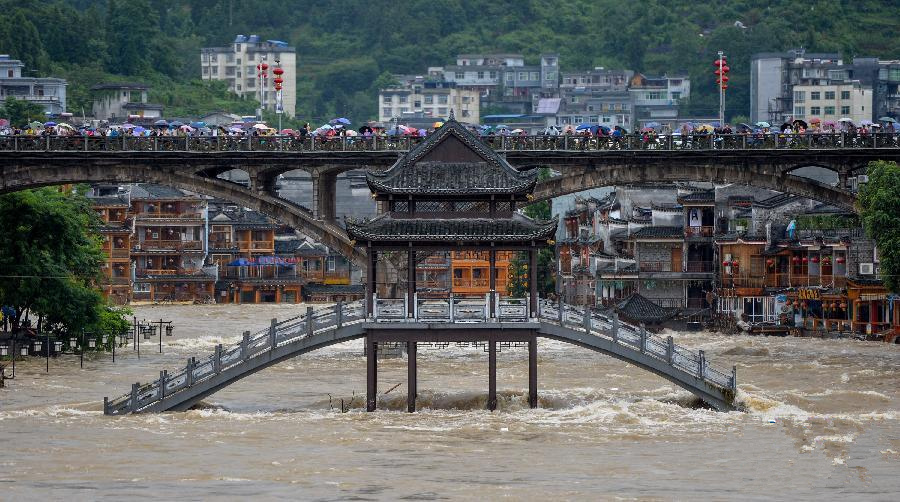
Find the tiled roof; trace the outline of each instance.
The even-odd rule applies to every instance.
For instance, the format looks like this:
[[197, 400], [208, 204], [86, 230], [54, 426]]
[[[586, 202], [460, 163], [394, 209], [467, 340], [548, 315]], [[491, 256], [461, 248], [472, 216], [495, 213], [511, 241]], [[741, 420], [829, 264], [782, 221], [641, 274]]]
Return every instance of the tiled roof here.
[[680, 239], [684, 237], [684, 229], [679, 226], [648, 226], [638, 230], [631, 235], [631, 239], [658, 239], [662, 238], [669, 239]]
[[695, 192], [688, 194], [683, 195], [678, 197], [678, 201], [682, 203], [713, 202], [715, 201], [715, 191], [703, 191], [701, 192]]
[[637, 293], [636, 292], [615, 306], [615, 310], [621, 315], [635, 321], [657, 323], [665, 320], [672, 316], [672, 312], [654, 303], [648, 299]]
[[505, 159], [489, 148], [477, 137], [454, 120], [448, 120], [443, 126], [402, 157], [388, 171], [367, 173], [367, 181], [373, 192], [401, 194], [520, 194], [529, 192], [533, 189], [538, 172], [534, 170], [519, 172], [507, 163]]
[[120, 207], [128, 207], [129, 204], [127, 196], [121, 195], [116, 195], [114, 196], [97, 196], [89, 197], [91, 204], [96, 207], [100, 206], [107, 207], [115, 206]]
[[144, 183], [131, 186], [131, 192], [132, 199], [174, 199], [199, 198], [187, 194], [179, 189], [153, 184]]
[[494, 219], [392, 219], [389, 213], [368, 221], [357, 221], [348, 219], [346, 223], [347, 232], [351, 239], [362, 241], [429, 241], [452, 242], [456, 241], [505, 242], [514, 242], [551, 239], [557, 228], [557, 220], [545, 221], [535, 221], [519, 214], [514, 214], [512, 218]]

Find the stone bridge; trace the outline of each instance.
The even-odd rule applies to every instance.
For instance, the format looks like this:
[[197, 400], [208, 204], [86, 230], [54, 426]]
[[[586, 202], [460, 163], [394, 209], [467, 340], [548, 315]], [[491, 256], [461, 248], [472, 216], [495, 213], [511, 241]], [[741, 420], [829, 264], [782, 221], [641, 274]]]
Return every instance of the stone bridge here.
[[[218, 345], [212, 355], [202, 359], [190, 358], [184, 368], [174, 373], [160, 372], [159, 378], [146, 384], [134, 383], [130, 392], [112, 400], [104, 398], [104, 411], [106, 415], [187, 410], [214, 393], [259, 371], [297, 356], [332, 345], [365, 337], [367, 348], [367, 411], [374, 411], [377, 404], [377, 342], [404, 342], [408, 348], [409, 379], [408, 411], [416, 411], [416, 344], [421, 343], [449, 343], [461, 341], [486, 344], [489, 349], [488, 407], [493, 410], [496, 405], [496, 343], [524, 343], [529, 347], [529, 404], [537, 407], [537, 356], [536, 339], [540, 337], [561, 341], [616, 358], [653, 373], [687, 390], [709, 405], [721, 411], [734, 410], [737, 385], [736, 369], [722, 370], [709, 365], [703, 351], [693, 351], [674, 344], [672, 337], [662, 338], [647, 332], [644, 328], [623, 323], [614, 315], [610, 316], [578, 307], [542, 301], [537, 312], [529, 312], [526, 299], [519, 299], [506, 314], [500, 308], [496, 317], [489, 317], [486, 303], [449, 307], [455, 309], [461, 306], [468, 315], [462, 321], [450, 314], [448, 318], [438, 321], [431, 316], [406, 318], [404, 310], [399, 318], [388, 309], [382, 317], [377, 302], [384, 301], [388, 308], [394, 300], [376, 300], [374, 315], [367, 317], [365, 305], [361, 302], [314, 310], [310, 307], [305, 314], [279, 323], [273, 319], [269, 327], [255, 333], [245, 332], [240, 342], [230, 347]], [[480, 317], [472, 316], [473, 310], [482, 312]]]
[[[84, 182], [143, 182], [158, 183], [230, 200], [268, 215], [315, 238], [361, 265], [364, 253], [354, 248], [335, 219], [336, 176], [348, 170], [387, 168], [420, 140], [416, 138], [379, 139], [345, 138], [325, 141], [279, 137], [131, 137], [109, 138], [0, 136], [0, 193], [44, 186]], [[642, 182], [689, 181], [745, 184], [798, 195], [855, 211], [855, 195], [849, 190], [848, 179], [859, 173], [872, 160], [900, 160], [900, 136], [893, 134], [858, 136], [840, 135], [752, 135], [677, 137], [660, 137], [650, 141], [640, 136], [589, 139], [576, 136], [487, 138], [485, 143], [503, 153], [511, 164], [523, 169], [548, 166], [559, 175], [537, 184], [535, 202], [596, 187]], [[306, 171], [312, 179], [313, 207], [309, 210], [279, 197], [275, 186], [279, 175], [296, 170]], [[795, 170], [810, 165], [836, 172], [839, 182], [834, 186], [793, 174]], [[250, 187], [219, 179], [219, 174], [236, 169], [248, 173]]]

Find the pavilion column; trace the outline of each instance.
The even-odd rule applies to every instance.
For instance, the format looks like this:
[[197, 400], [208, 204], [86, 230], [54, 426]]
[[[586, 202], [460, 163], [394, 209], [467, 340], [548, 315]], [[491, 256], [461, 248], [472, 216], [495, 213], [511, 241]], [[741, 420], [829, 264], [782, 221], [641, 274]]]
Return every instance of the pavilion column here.
[[374, 313], [374, 297], [376, 290], [376, 275], [377, 251], [369, 246], [367, 261], [367, 274], [366, 296], [365, 300], [367, 316], [372, 316]]
[[490, 304], [489, 311], [491, 319], [496, 317], [496, 250], [492, 247], [489, 252], [489, 285], [490, 289], [489, 300]]
[[416, 272], [416, 252], [414, 249], [410, 248], [407, 253], [407, 282], [408, 286], [407, 297], [407, 310], [408, 317], [412, 318], [415, 314]]
[[537, 251], [532, 247], [528, 252], [529, 256], [528, 279], [529, 285], [530, 303], [529, 307], [530, 311], [530, 317], [537, 317], [538, 305], [537, 280]]
[[367, 360], [367, 411], [372, 412], [376, 410], [377, 402], [377, 342], [373, 341], [371, 335], [368, 335], [366, 339], [367, 348], [366, 352]]
[[491, 411], [495, 411], [497, 407], [496, 380], [497, 365], [496, 358], [496, 341], [492, 339], [488, 341], [489, 349], [489, 382], [488, 409]]
[[537, 392], [537, 350], [536, 337], [532, 336], [528, 341], [529, 395], [529, 404], [530, 408], [537, 408], [538, 399]]
[[408, 412], [412, 413], [416, 411], [417, 383], [417, 343], [413, 340], [408, 340], [407, 343], [408, 365]]

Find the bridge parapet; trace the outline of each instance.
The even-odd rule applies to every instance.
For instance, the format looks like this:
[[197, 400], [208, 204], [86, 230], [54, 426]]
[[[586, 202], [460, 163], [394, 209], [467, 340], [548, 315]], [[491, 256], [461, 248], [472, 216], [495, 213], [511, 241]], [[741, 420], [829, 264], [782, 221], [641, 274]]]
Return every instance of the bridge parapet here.
[[[616, 318], [568, 305], [542, 301], [537, 316], [526, 321], [521, 318], [522, 306], [527, 310], [528, 301], [513, 300], [500, 305], [499, 313], [506, 310], [512, 318], [484, 318], [468, 315], [461, 319], [433, 321], [431, 313], [422, 311], [422, 318], [399, 318], [391, 314], [366, 318], [364, 302], [339, 303], [333, 308], [314, 310], [310, 307], [305, 314], [280, 322], [273, 319], [269, 327], [255, 333], [245, 332], [240, 342], [229, 347], [217, 346], [213, 354], [200, 362], [191, 357], [184, 368], [173, 374], [163, 371], [158, 379], [146, 384], [134, 383], [130, 392], [112, 400], [104, 399], [104, 414], [111, 415], [182, 409], [201, 398], [260, 369], [284, 359], [318, 347], [362, 336], [366, 329], [381, 327], [386, 323], [402, 323], [427, 329], [433, 322], [460, 324], [464, 323], [472, 329], [533, 326], [540, 329], [539, 333], [593, 349], [634, 363], [669, 379], [687, 389], [721, 410], [732, 410], [737, 381], [735, 368], [730, 374], [708, 365], [703, 351], [695, 352], [674, 344], [671, 337], [664, 339], [649, 333], [642, 327], [632, 326]], [[349, 335], [337, 336], [349, 328], [353, 329]], [[466, 303], [467, 310], [478, 307]]]
[[[679, 134], [630, 134], [619, 136], [593, 136], [571, 135], [549, 136], [490, 136], [481, 138], [487, 146], [500, 152], [533, 151], [676, 151], [719, 150], [725, 151], [887, 149], [900, 148], [900, 133], [873, 133], [867, 134], [827, 133], [784, 134], [780, 133], [741, 134], [695, 134], [683, 136]], [[7, 152], [186, 152], [199, 153], [236, 152], [406, 152], [418, 145], [425, 138], [407, 136], [393, 137], [338, 136], [329, 138], [319, 137], [269, 136], [124, 136], [110, 137], [82, 136], [17, 136], [0, 136], [0, 151]]]

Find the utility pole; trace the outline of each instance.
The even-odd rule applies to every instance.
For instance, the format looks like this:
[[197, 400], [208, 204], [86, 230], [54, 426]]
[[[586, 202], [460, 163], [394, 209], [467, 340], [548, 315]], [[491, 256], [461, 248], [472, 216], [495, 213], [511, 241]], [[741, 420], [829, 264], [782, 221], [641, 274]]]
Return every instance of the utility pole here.
[[728, 87], [727, 83], [729, 79], [727, 75], [730, 69], [727, 65], [726, 58], [723, 51], [718, 51], [718, 59], [713, 63], [716, 68], [715, 73], [719, 91], [719, 119], [720, 127], [724, 127], [725, 121], [725, 91]]

